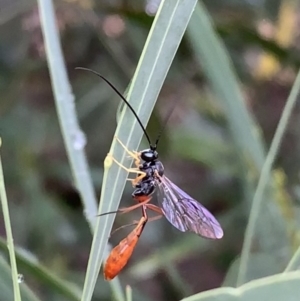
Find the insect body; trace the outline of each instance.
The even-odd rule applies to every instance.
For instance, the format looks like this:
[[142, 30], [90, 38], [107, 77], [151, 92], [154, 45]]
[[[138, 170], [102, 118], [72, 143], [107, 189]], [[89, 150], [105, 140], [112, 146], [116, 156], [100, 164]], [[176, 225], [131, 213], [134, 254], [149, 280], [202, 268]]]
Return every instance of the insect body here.
[[[143, 176], [140, 181], [135, 184], [135, 189], [133, 193], [132, 192], [132, 197], [135, 199], [141, 198], [143, 196], [149, 196], [153, 194], [157, 185], [157, 181], [159, 181], [159, 177], [162, 177], [164, 173], [164, 168], [162, 164], [158, 159], [158, 155], [156, 151], [150, 150], [145, 150], [140, 153], [140, 157], [143, 163], [139, 164], [137, 162], [137, 167], [141, 171]], [[153, 156], [150, 156], [151, 152], [153, 152]]]
[[104, 278], [107, 280], [111, 280], [118, 275], [125, 266], [130, 258], [143, 231], [148, 220], [146, 212], [146, 207], [143, 207], [143, 215], [137, 225], [129, 235], [123, 239], [110, 253], [105, 263], [104, 268]]
[[[146, 208], [154, 211], [161, 215], [162, 213], [170, 223], [179, 230], [183, 232], [189, 231], [206, 238], [215, 239], [219, 239], [223, 237], [223, 231], [220, 225], [213, 215], [202, 205], [182, 190], [164, 175], [164, 166], [158, 158], [157, 146], [162, 132], [162, 129], [153, 145], [144, 126], [133, 108], [130, 104], [123, 96], [108, 80], [98, 73], [92, 70], [83, 68], [78, 68], [81, 69], [91, 71], [103, 79], [122, 99], [131, 111], [140, 125], [149, 143], [149, 149], [138, 152], [128, 150], [124, 144], [116, 137], [115, 137], [124, 149], [134, 160], [135, 167], [131, 168], [127, 168], [119, 162], [110, 154], [108, 154], [115, 163], [128, 172], [138, 175], [131, 180], [134, 190], [132, 194], [133, 198], [138, 202], [138, 204], [118, 210], [121, 212], [127, 212], [142, 206], [143, 210]], [[108, 279], [112, 279], [126, 264], [146, 224], [145, 217], [145, 213], [136, 227], [111, 253], [105, 265], [107, 273], [104, 275]], [[149, 203], [155, 190], [158, 192], [157, 196], [159, 207]], [[117, 263], [117, 267], [113, 263]]]
[[[158, 202], [163, 214], [172, 225], [182, 232], [189, 231], [193, 232], [201, 236], [212, 239], [220, 239], [223, 235], [223, 231], [219, 223], [209, 211], [203, 206], [183, 191], [164, 175], [164, 169], [162, 164], [158, 159], [158, 155], [155, 148], [142, 151], [138, 153], [141, 163], [137, 166], [143, 176], [140, 179], [135, 185], [135, 189], [132, 195], [134, 199], [140, 198], [144, 195], [145, 197], [153, 194], [156, 189], [158, 190]], [[153, 156], [150, 155], [152, 151]], [[138, 163], [137, 159], [135, 162]]]

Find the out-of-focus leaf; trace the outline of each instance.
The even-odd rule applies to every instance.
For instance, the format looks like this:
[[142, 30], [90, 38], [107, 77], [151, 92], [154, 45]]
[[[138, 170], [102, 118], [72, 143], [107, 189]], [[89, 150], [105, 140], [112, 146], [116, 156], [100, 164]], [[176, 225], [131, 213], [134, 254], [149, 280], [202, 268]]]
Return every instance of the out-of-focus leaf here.
[[[0, 285], [0, 299], [4, 301], [5, 300], [14, 300], [11, 271], [10, 267], [7, 263], [3, 258], [4, 257], [0, 256], [0, 280], [1, 278]], [[21, 274], [23, 275], [20, 275], [20, 279], [24, 278], [20, 284], [19, 283], [21, 293], [22, 301], [37, 301], [39, 300], [35, 294], [30, 290], [26, 284], [26, 275]]]
[[[28, 275], [30, 272], [30, 277], [34, 277], [45, 284], [49, 288], [54, 292], [58, 293], [66, 297], [70, 300], [76, 301], [80, 300], [81, 290], [74, 284], [63, 280], [41, 265], [41, 264], [33, 255], [26, 251], [18, 248], [16, 248], [16, 259], [19, 267], [19, 271], [23, 274], [25, 282], [26, 284], [26, 274]], [[7, 249], [5, 241], [2, 239], [0, 239], [0, 248], [3, 252]]]
[[[282, 250], [286, 250], [288, 239], [285, 221], [277, 205], [274, 201], [274, 193], [271, 180], [268, 173], [264, 174], [264, 184], [261, 188], [259, 196], [253, 202], [255, 187], [264, 164], [265, 159], [264, 148], [257, 125], [256, 125], [253, 117], [247, 107], [243, 97], [239, 82], [234, 72], [232, 63], [222, 42], [215, 33], [212, 21], [200, 1], [190, 22], [188, 33], [192, 44], [195, 50], [195, 54], [204, 70], [220, 101], [223, 105], [225, 114], [228, 122], [230, 132], [236, 148], [236, 155], [242, 171], [244, 187], [244, 204], [248, 212], [251, 207], [251, 215], [249, 225], [253, 226], [253, 231], [246, 236], [245, 241], [246, 248], [250, 253], [250, 246], [256, 237], [259, 239], [259, 246], [265, 252], [277, 253], [276, 255], [282, 255]], [[243, 255], [240, 263], [244, 266], [246, 260]], [[284, 260], [287, 260], [289, 253], [285, 252]]]
[[239, 168], [234, 156], [234, 152], [231, 146], [229, 145], [219, 137], [212, 135], [209, 136], [204, 134], [200, 136], [184, 130], [178, 130], [176, 133], [176, 139], [177, 140], [173, 139], [171, 147], [183, 157], [187, 159], [192, 160], [198, 161], [208, 166], [209, 168], [217, 170], [220, 172], [224, 172], [232, 176], [236, 176], [238, 174]]
[[290, 273], [279, 274], [257, 280], [254, 280], [237, 288], [224, 288], [216, 289], [212, 290], [189, 297], [182, 300], [183, 301], [254, 301], [264, 301], [268, 300], [277, 301], [294, 301], [298, 300], [300, 293], [300, 288], [299, 284], [300, 278], [300, 272], [288, 272]]
[[298, 270], [300, 269], [300, 246], [295, 253], [287, 266], [285, 270], [285, 272], [288, 272]]
[[[273, 275], [278, 273], [282, 271], [283, 265], [279, 258], [274, 257], [272, 254], [259, 253], [251, 254], [249, 261], [249, 268], [247, 273], [247, 277], [244, 282], [248, 282], [252, 280], [261, 278]], [[227, 272], [226, 277], [223, 283], [222, 287], [230, 286], [235, 287], [237, 281], [238, 271], [240, 263], [240, 258], [237, 258], [231, 265]]]
[[209, 15], [202, 4], [199, 2], [196, 8], [188, 28], [188, 36], [200, 65], [202, 66], [220, 102], [223, 106], [231, 134], [236, 146], [236, 150], [241, 163], [245, 169], [251, 163], [253, 168], [255, 168], [258, 174], [264, 161], [264, 148], [258, 132], [253, 118], [249, 112], [243, 99], [242, 91], [239, 86], [239, 82], [233, 70], [233, 66], [221, 41], [215, 33], [212, 22]]

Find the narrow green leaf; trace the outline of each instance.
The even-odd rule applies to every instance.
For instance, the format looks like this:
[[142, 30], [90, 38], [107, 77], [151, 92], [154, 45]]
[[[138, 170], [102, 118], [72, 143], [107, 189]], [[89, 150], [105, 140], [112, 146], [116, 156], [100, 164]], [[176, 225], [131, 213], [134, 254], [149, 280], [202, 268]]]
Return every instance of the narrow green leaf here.
[[[26, 277], [30, 272], [30, 277], [34, 277], [39, 280], [40, 283], [44, 284], [51, 289], [56, 292], [65, 297], [69, 300], [76, 301], [80, 300], [81, 290], [75, 284], [65, 281], [50, 271], [45, 267], [31, 254], [26, 252], [22, 249], [16, 247], [15, 252], [17, 261], [20, 271], [24, 276], [24, 280], [26, 284]], [[4, 252], [6, 252], [7, 248], [5, 241], [0, 237], [0, 249]]]
[[244, 243], [241, 256], [241, 263], [238, 277], [237, 284], [241, 284], [245, 281], [248, 265], [252, 240], [254, 235], [258, 217], [260, 213], [260, 208], [263, 198], [264, 190], [268, 183], [271, 175], [271, 170], [274, 162], [277, 155], [290, 117], [293, 109], [296, 103], [298, 94], [300, 89], [300, 71], [299, 71], [283, 111], [273, 139], [265, 162], [263, 166], [253, 201], [253, 205], [251, 209], [249, 221], [246, 230], [245, 236]]
[[290, 261], [285, 270], [285, 272], [288, 272], [298, 270], [300, 269], [300, 246], [294, 254]]
[[[244, 282], [249, 282], [249, 281], [269, 276], [282, 272], [282, 263], [281, 258], [276, 257], [272, 254], [260, 253], [256, 253], [251, 256], [248, 263], [249, 269], [248, 267], [247, 277]], [[230, 286], [235, 287], [239, 270], [240, 262], [240, 257], [238, 257], [231, 265], [227, 272], [226, 277], [224, 281], [222, 286], [227, 287], [225, 286]]]
[[215, 32], [212, 21], [204, 6], [199, 2], [196, 7], [195, 12], [188, 27], [187, 33], [196, 56], [214, 90], [217, 94], [220, 101], [228, 118], [228, 123], [234, 140], [237, 147], [237, 152], [242, 164], [248, 166], [250, 158], [253, 163], [258, 173], [259, 172], [265, 159], [263, 146], [259, 136], [257, 128], [251, 115], [248, 111], [236, 76], [231, 61], [223, 44]]
[[[246, 207], [251, 209], [251, 219], [248, 224], [251, 230], [247, 232], [241, 260], [242, 270], [240, 277], [239, 283], [243, 283], [248, 268], [250, 249], [254, 236], [259, 239], [261, 249], [266, 252], [278, 253], [286, 246], [287, 236], [285, 224], [278, 207], [273, 200], [272, 182], [269, 176], [265, 174], [263, 182], [259, 190], [258, 194], [253, 200], [253, 196], [254, 189], [265, 160], [264, 149], [258, 130], [253, 118], [247, 108], [240, 89], [238, 80], [233, 69], [232, 63], [221, 40], [219, 39], [214, 30], [213, 23], [201, 2], [199, 2], [189, 26], [188, 31], [191, 43], [195, 50], [195, 54], [204, 70], [221, 103], [223, 104], [224, 111], [227, 117], [228, 124], [236, 149], [236, 153], [242, 172], [242, 176], [244, 184], [244, 195]], [[266, 235], [270, 239], [265, 239]], [[280, 240], [276, 238], [280, 236]]]
[[[74, 96], [71, 89], [69, 81], [59, 38], [59, 32], [57, 27], [54, 9], [52, 0], [39, 0], [38, 2], [41, 19], [41, 24], [49, 68], [58, 116], [68, 156], [76, 187], [80, 194], [84, 209], [83, 213], [93, 233], [96, 221], [97, 203], [96, 197], [84, 149], [86, 142], [86, 138], [80, 127], [78, 120], [74, 103]], [[116, 281], [111, 286], [115, 295], [122, 295], [123, 293]]]
[[[128, 99], [142, 120], [143, 124], [147, 124], [161, 88], [186, 28], [197, 1], [185, 0], [166, 0], [161, 2], [159, 10], [157, 13], [143, 51], [128, 94]], [[106, 215], [98, 219], [89, 260], [88, 268], [83, 291], [82, 301], [90, 301], [91, 299], [98, 274], [103, 257], [104, 250], [111, 230], [114, 218], [112, 215]], [[115, 211], [118, 207], [126, 181], [127, 173], [108, 158], [105, 161], [105, 169], [99, 210], [99, 214], [106, 212]], [[142, 136], [142, 132], [132, 113], [125, 107], [119, 119], [116, 135], [129, 149], [137, 149]], [[126, 167], [130, 166], [130, 160], [126, 160], [127, 155], [119, 144], [114, 140], [112, 144], [110, 152], [114, 158]]]
[[[11, 267], [11, 275], [13, 284], [14, 300], [17, 301], [21, 301], [20, 288], [19, 289], [18, 277], [18, 273], [15, 255], [14, 247], [12, 230], [11, 225], [8, 205], [6, 192], [2, 165], [1, 156], [0, 157], [0, 196], [3, 214], [4, 220], [5, 229], [7, 238], [7, 246], [8, 248]], [[2, 142], [1, 137], [0, 140], [0, 147], [1, 149]]]
[[[0, 258], [0, 292], [1, 300], [12, 300], [16, 301], [17, 300], [14, 296], [12, 283], [11, 274], [11, 269], [9, 265], [7, 263], [1, 255]], [[23, 301], [39, 301], [39, 300], [35, 295], [28, 287], [26, 284], [26, 275], [22, 275], [23, 279], [19, 284], [22, 298]]]
[[254, 280], [245, 284], [238, 288], [229, 288], [229, 287], [217, 289], [212, 290], [189, 297], [182, 300], [183, 301], [254, 301], [252, 300], [259, 301], [271, 300], [274, 301], [294, 301], [299, 299], [300, 289], [299, 283], [300, 279], [300, 272], [290, 272], [283, 274], [279, 274], [257, 280]]

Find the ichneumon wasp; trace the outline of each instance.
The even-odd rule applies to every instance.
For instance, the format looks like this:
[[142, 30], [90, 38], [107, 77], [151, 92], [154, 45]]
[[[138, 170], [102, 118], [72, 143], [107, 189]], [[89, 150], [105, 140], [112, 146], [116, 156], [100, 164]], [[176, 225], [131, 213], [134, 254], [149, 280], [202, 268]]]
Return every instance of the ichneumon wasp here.
[[[134, 247], [144, 228], [147, 221], [145, 218], [147, 208], [165, 216], [166, 218], [174, 227], [183, 232], [189, 231], [206, 238], [213, 239], [219, 239], [223, 237], [223, 231], [221, 226], [212, 214], [202, 205], [182, 190], [164, 175], [164, 167], [158, 156], [157, 148], [163, 129], [160, 132], [154, 144], [152, 144], [148, 134], [138, 115], [130, 104], [126, 99], [114, 86], [110, 81], [97, 72], [86, 68], [76, 68], [92, 72], [101, 78], [116, 92], [131, 111], [140, 125], [149, 144], [149, 148], [139, 152], [128, 150], [124, 144], [116, 137], [115, 138], [134, 161], [135, 168], [127, 168], [117, 161], [108, 153], [117, 165], [129, 172], [137, 174], [136, 178], [131, 180], [134, 190], [131, 196], [139, 203], [127, 208], [119, 209], [118, 212], [127, 212], [142, 206], [143, 211], [143, 215], [136, 227], [117, 247], [121, 245], [130, 245], [129, 241], [134, 241]], [[157, 193], [157, 199], [159, 206], [154, 205], [149, 203], [155, 190]], [[124, 265], [131, 255], [132, 251], [129, 256]]]

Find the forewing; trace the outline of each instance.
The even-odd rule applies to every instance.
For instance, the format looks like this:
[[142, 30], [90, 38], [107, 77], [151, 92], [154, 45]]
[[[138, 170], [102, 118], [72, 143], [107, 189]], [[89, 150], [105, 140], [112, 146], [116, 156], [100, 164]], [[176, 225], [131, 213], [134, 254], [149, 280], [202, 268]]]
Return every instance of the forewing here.
[[171, 224], [182, 232], [189, 231], [193, 232], [201, 236], [212, 239], [220, 239], [223, 235], [223, 231], [219, 223], [209, 211], [203, 206], [191, 197], [168, 179], [168, 178], [164, 176], [160, 178], [161, 181], [158, 185], [158, 201], [166, 218]]

